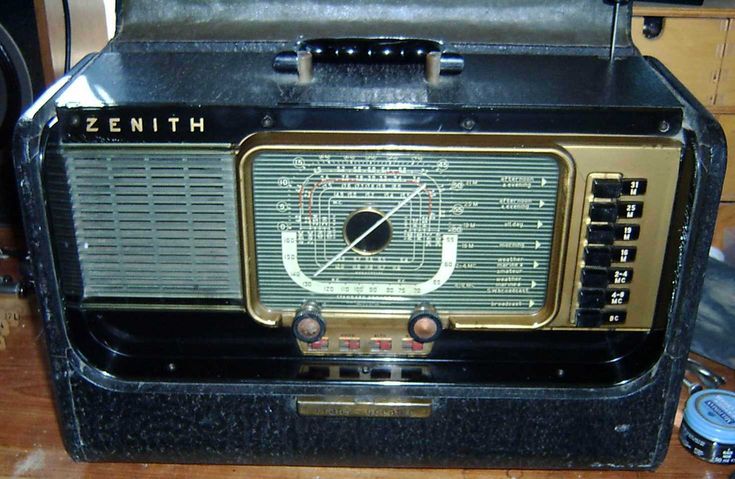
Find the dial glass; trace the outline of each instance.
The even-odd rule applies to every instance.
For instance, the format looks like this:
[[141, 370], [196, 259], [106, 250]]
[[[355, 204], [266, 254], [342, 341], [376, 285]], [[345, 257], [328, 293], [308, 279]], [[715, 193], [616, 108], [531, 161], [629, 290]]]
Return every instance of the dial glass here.
[[559, 157], [549, 154], [417, 152], [309, 150], [303, 151], [265, 149], [250, 156], [251, 175], [252, 226], [258, 301], [266, 310], [293, 309], [306, 299], [318, 301], [325, 308], [339, 310], [409, 310], [419, 301], [429, 301], [440, 310], [490, 314], [516, 314], [531, 315], [541, 310], [548, 300], [550, 262], [561, 170]]

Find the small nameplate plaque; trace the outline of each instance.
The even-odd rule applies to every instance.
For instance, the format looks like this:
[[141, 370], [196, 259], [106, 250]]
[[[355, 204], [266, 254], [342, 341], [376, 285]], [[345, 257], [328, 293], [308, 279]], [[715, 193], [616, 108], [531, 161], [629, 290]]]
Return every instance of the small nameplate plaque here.
[[430, 416], [432, 411], [432, 403], [430, 399], [410, 398], [384, 398], [373, 398], [345, 396], [307, 396], [297, 398], [297, 410], [300, 415], [307, 416], [371, 417], [390, 418], [426, 418]]

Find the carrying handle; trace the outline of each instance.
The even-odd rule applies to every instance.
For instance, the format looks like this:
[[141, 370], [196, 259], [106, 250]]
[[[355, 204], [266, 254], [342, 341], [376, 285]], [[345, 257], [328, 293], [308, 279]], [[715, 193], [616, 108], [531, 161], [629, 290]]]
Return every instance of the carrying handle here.
[[464, 67], [463, 55], [443, 51], [442, 46], [439, 42], [419, 39], [394, 39], [342, 38], [340, 39], [313, 39], [300, 42], [295, 51], [280, 52], [274, 59], [273, 66], [275, 71], [285, 73], [297, 73], [301, 83], [309, 82], [313, 77], [313, 63], [348, 64], [391, 64], [398, 65], [425, 64], [425, 76], [428, 82], [437, 83], [440, 75], [460, 74]]

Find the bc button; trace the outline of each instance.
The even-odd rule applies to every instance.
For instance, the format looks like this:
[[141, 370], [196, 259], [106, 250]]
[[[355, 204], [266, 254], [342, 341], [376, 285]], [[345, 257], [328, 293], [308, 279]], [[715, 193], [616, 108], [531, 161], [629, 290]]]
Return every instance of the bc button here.
[[626, 311], [618, 310], [612, 310], [608, 311], [605, 311], [602, 316], [602, 322], [608, 325], [624, 324], [626, 319], [627, 315]]

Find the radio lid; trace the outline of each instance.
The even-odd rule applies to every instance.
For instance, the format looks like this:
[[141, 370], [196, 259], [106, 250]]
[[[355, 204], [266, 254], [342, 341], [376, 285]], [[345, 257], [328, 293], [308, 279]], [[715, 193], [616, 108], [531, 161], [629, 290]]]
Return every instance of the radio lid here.
[[[609, 47], [611, 37], [612, 2], [600, 0], [438, 0], [431, 1], [403, 0], [365, 0], [358, 2], [350, 0], [220, 0], [215, 3], [203, 3], [186, 0], [172, 0], [164, 2], [152, 2], [148, 0], [118, 0], [118, 20], [116, 41], [267, 41], [293, 42], [299, 39], [331, 37], [364, 37], [379, 38], [390, 37], [428, 39], [461, 44], [478, 44], [580, 47]], [[617, 24], [616, 45], [623, 55], [633, 53], [630, 31], [631, 5], [627, 4], [620, 7], [620, 20]]]

